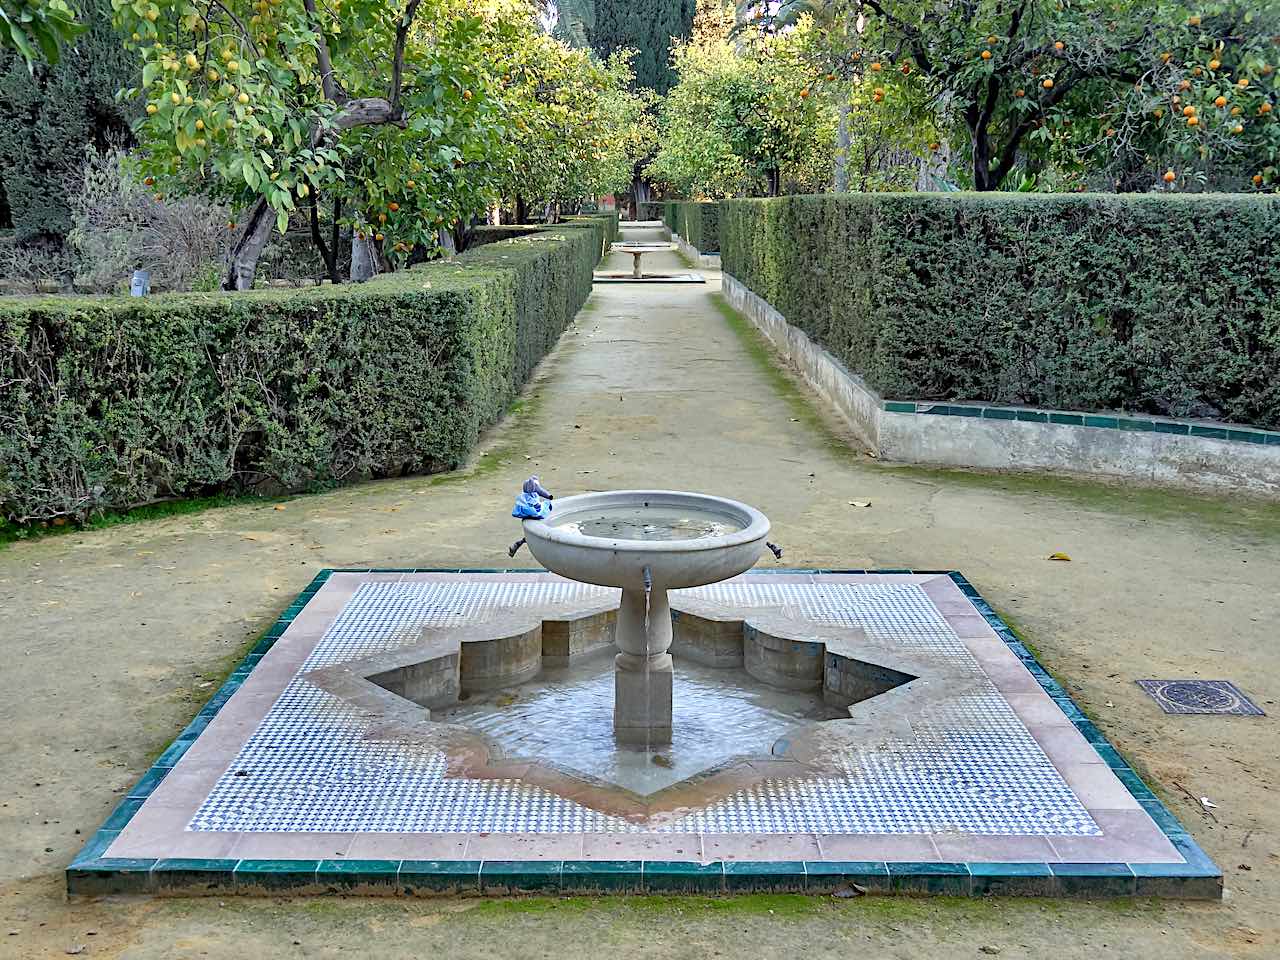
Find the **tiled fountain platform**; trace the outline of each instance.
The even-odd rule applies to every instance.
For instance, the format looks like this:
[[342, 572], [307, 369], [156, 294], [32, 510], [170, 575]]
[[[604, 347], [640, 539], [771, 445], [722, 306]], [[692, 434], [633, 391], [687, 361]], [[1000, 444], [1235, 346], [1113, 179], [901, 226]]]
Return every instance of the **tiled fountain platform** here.
[[716, 586], [675, 593], [678, 706], [682, 616], [708, 634], [793, 637], [776, 648], [812, 654], [827, 695], [850, 664], [899, 677], [830, 720], [801, 725], [790, 735], [645, 796], [536, 756], [513, 758], [367, 678], [409, 663], [414, 683], [446, 677], [459, 641], [522, 630], [520, 623], [604, 616], [616, 594], [535, 571], [345, 570], [322, 572], [129, 794], [67, 870], [68, 892], [256, 893], [264, 891], [401, 893], [833, 891], [854, 884], [868, 892], [1025, 895], [1221, 897], [1221, 872], [963, 577], [952, 572], [802, 570], [754, 572]]

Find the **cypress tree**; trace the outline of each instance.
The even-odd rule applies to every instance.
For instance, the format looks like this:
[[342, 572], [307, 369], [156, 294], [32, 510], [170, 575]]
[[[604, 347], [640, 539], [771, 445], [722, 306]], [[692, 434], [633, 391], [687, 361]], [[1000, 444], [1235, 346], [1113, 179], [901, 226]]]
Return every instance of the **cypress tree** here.
[[662, 96], [674, 85], [676, 79], [669, 62], [672, 37], [689, 37], [696, 9], [696, 0], [595, 0], [595, 25], [591, 35], [591, 46], [602, 60], [620, 48], [630, 47], [639, 51], [634, 63], [637, 86], [653, 88]]
[[83, 164], [87, 146], [105, 147], [112, 141], [128, 140], [131, 110], [116, 102], [116, 91], [137, 83], [138, 59], [135, 52], [126, 50], [111, 24], [111, 0], [86, 0], [78, 5], [81, 19], [89, 29], [65, 47], [56, 66], [37, 64], [31, 73], [24, 59], [13, 51], [0, 51], [0, 178], [18, 241], [61, 240], [69, 228], [69, 213], [65, 198], [68, 180]]

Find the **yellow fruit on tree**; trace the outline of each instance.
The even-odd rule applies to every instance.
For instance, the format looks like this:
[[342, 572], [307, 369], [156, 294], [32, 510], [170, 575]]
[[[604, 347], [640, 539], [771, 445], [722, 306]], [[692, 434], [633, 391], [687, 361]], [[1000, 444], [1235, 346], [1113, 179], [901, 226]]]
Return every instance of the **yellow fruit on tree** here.
[[158, 107], [154, 104], [148, 104], [146, 108], [146, 114], [154, 116], [158, 111]]
[[185, 62], [188, 68], [192, 70], [198, 70], [200, 63], [193, 53], [188, 53], [185, 58]]
[[1208, 62], [1208, 68], [1213, 71], [1218, 70], [1221, 65], [1221, 61], [1214, 59]]
[[154, 23], [158, 18], [158, 11], [154, 9], [150, 9], [146, 12], [145, 16], [147, 20]]
[[192, 97], [188, 96], [183, 98], [183, 103], [188, 106], [193, 105], [194, 101]]
[[173, 104], [178, 105], [182, 103], [182, 99], [181, 95], [176, 92], [172, 93], [170, 98]]
[[1244, 132], [1244, 126], [1240, 124], [1236, 124], [1232, 129], [1233, 134], [1240, 134]]
[[212, 83], [219, 81], [220, 75], [217, 70], [210, 68], [206, 74], [207, 79]]
[[227, 71], [232, 73], [237, 72], [239, 68], [238, 61], [232, 60], [227, 62], [226, 67]]
[[998, 41], [999, 38], [995, 35], [992, 35], [987, 38], [987, 43], [990, 45], [995, 45]]
[[384, 239], [384, 235], [381, 233], [376, 233], [374, 236], [374, 240], [377, 242], [382, 242]]
[[1200, 26], [1202, 21], [1201, 17], [1197, 15], [1194, 15], [1188, 18], [1188, 25], [1194, 27]]

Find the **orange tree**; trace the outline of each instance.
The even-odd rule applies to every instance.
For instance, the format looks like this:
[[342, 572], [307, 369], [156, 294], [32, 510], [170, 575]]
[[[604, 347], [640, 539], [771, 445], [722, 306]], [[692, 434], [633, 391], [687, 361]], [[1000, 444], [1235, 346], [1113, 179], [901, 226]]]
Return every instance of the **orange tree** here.
[[[273, 227], [284, 230], [292, 213], [303, 205], [309, 209], [313, 236], [334, 273], [338, 220], [352, 225], [359, 240], [373, 244], [377, 258], [407, 257], [416, 245], [435, 247], [440, 226], [484, 208], [501, 165], [506, 129], [500, 88], [485, 64], [493, 48], [514, 41], [533, 20], [532, 6], [519, 0], [338, 0], [322, 5], [314, 0], [114, 0], [116, 21], [142, 56], [142, 87], [125, 92], [147, 103], [138, 131], [146, 179], [162, 192], [197, 191], [216, 195], [242, 206], [224, 284], [230, 290], [252, 286], [257, 262]], [[332, 205], [333, 234], [327, 244], [322, 236], [316, 207], [321, 200]]]
[[818, 26], [827, 58], [826, 75], [834, 81], [856, 74], [873, 78], [877, 100], [892, 111], [923, 96], [935, 112], [937, 127], [964, 149], [967, 158], [956, 166], [962, 180], [977, 190], [999, 189], [1016, 169], [1037, 171], [1050, 159], [1065, 160], [1080, 170], [1090, 166], [1131, 171], [1112, 179], [1130, 187], [1141, 180], [1131, 172], [1173, 157], [1199, 172], [1202, 183], [1211, 169], [1254, 167], [1249, 184], [1260, 187], [1274, 181], [1278, 132], [1272, 105], [1276, 98], [1276, 11], [1238, 0], [1199, 3], [1131, 0], [993, 0], [940, 4], [927, 0], [789, 0], [767, 17], [775, 24], [809, 19]]

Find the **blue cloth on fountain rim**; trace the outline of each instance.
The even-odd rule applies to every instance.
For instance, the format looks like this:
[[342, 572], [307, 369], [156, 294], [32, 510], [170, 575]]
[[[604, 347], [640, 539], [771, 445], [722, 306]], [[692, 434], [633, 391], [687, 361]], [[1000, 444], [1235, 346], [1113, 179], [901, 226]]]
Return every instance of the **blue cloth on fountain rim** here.
[[521, 519], [543, 519], [552, 511], [552, 505], [550, 501], [544, 500], [536, 493], [529, 492], [518, 496], [513, 507], [512, 516]]

